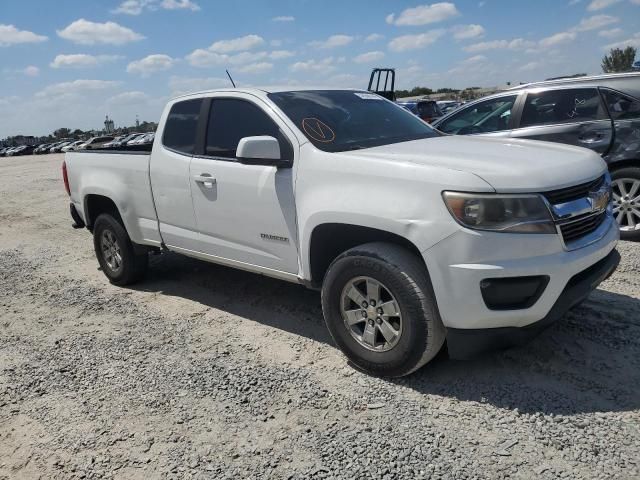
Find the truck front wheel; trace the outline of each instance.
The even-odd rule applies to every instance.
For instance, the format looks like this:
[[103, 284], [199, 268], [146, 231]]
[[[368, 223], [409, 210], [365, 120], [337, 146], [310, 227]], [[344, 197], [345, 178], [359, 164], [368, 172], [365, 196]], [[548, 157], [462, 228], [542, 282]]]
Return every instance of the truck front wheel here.
[[141, 279], [146, 272], [148, 261], [148, 253], [141, 247], [137, 247], [131, 241], [124, 227], [119, 221], [109, 214], [101, 214], [96, 219], [93, 228], [95, 254], [103, 272], [112, 284], [123, 286], [133, 283]]
[[410, 374], [431, 360], [441, 348], [445, 339], [445, 329], [440, 318], [431, 283], [422, 261], [409, 251], [394, 244], [380, 243], [370, 243], [350, 249], [335, 259], [327, 271], [322, 288], [322, 307], [327, 326], [336, 344], [357, 368], [375, 375], [387, 377], [398, 377]]

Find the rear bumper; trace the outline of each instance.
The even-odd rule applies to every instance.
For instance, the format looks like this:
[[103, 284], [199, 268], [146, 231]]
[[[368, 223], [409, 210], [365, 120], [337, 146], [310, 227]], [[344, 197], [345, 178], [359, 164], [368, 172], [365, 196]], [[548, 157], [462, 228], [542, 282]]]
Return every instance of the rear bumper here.
[[615, 270], [620, 260], [620, 254], [614, 249], [604, 258], [588, 268], [578, 273], [571, 278], [553, 306], [547, 315], [537, 322], [521, 327], [509, 327], [478, 329], [447, 328], [447, 341], [449, 356], [455, 359], [466, 359], [491, 350], [498, 350], [525, 344], [561, 317], [571, 308], [586, 298], [600, 283], [608, 278]]

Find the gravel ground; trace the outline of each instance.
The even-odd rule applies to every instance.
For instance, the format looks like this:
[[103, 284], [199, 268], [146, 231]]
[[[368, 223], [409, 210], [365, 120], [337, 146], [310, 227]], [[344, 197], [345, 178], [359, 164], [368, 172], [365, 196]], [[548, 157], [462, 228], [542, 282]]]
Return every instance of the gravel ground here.
[[353, 370], [332, 344], [322, 320], [318, 294], [298, 286], [173, 255], [154, 256], [147, 281], [131, 289], [112, 287], [98, 270], [88, 232], [71, 230], [60, 171], [61, 155], [0, 159], [0, 478], [195, 478], [226, 479], [255, 478], [433, 479], [532, 478], [640, 478], [640, 244], [620, 243], [622, 263], [617, 273], [585, 302], [529, 345], [467, 362], [452, 362], [443, 355], [410, 377], [395, 381], [372, 378]]

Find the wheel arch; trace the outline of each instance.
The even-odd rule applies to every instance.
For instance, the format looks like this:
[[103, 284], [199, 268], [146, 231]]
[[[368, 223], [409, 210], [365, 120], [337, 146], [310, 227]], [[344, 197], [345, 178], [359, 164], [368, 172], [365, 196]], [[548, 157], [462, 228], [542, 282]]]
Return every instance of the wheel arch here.
[[614, 161], [608, 164], [608, 168], [610, 172], [624, 168], [631, 167], [640, 167], [640, 158], [629, 158], [624, 160]]
[[310, 236], [308, 259], [308, 270], [311, 288], [320, 288], [326, 273], [332, 261], [343, 252], [359, 245], [374, 242], [382, 242], [391, 243], [403, 247], [418, 257], [422, 265], [426, 270], [426, 265], [418, 247], [410, 240], [396, 233], [376, 228], [354, 224], [329, 222], [316, 225], [313, 229]]
[[126, 230], [121, 214], [115, 202], [110, 198], [106, 196], [98, 194], [87, 194], [84, 199], [85, 222], [88, 229], [92, 231], [96, 218], [101, 214], [106, 213], [110, 214], [120, 222]]

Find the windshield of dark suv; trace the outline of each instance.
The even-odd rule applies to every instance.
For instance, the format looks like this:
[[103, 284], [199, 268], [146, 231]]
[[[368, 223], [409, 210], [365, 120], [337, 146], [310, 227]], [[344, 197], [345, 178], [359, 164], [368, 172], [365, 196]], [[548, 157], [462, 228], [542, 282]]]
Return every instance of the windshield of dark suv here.
[[330, 152], [348, 151], [402, 142], [439, 136], [435, 130], [403, 108], [373, 93], [357, 91], [318, 91], [296, 91], [273, 93], [267, 95], [298, 127], [317, 148]]

